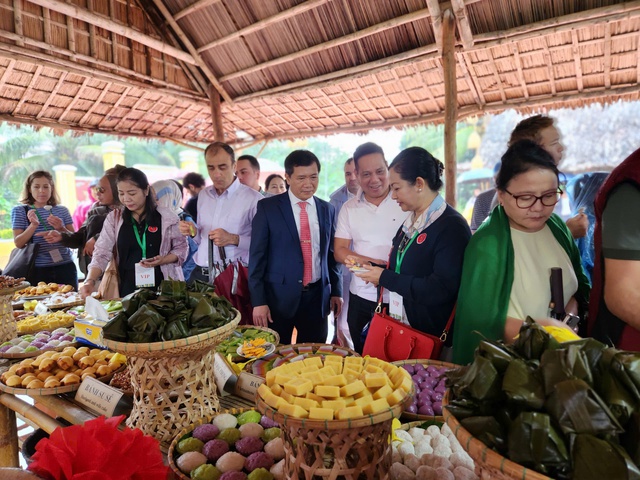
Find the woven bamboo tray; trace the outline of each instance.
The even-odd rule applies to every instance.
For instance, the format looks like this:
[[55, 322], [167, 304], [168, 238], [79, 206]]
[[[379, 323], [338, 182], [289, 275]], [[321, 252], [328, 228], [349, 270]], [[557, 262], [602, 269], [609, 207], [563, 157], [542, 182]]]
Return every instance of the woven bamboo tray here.
[[30, 285], [28, 282], [24, 282], [13, 287], [7, 288], [0, 290], [0, 343], [11, 339], [17, 337], [17, 330], [16, 323], [13, 316], [13, 308], [12, 303], [13, 293], [22, 289]]
[[11, 359], [22, 359], [36, 357], [41, 354], [48, 351], [57, 351], [61, 352], [68, 347], [78, 347], [79, 343], [77, 342], [73, 342], [62, 346], [36, 350], [36, 351], [20, 353], [0, 353], [0, 358]]
[[552, 480], [548, 477], [535, 471], [513, 462], [502, 456], [471, 435], [458, 421], [449, 411], [447, 407], [450, 391], [448, 390], [443, 400], [443, 410], [445, 422], [450, 428], [462, 446], [475, 462], [475, 473], [483, 480]]
[[[459, 366], [454, 364], [437, 360], [427, 359], [410, 359], [408, 360], [403, 360], [392, 362], [392, 364], [397, 366], [421, 364], [427, 366], [446, 367], [451, 369]], [[444, 415], [435, 415], [433, 416], [416, 414], [406, 411], [402, 411], [402, 419], [413, 421], [418, 421], [421, 423], [428, 421], [432, 421], [444, 423]]]
[[274, 336], [274, 340], [272, 343], [276, 346], [280, 344], [280, 337], [277, 331], [274, 330], [266, 327], [251, 325], [238, 325], [235, 330], [238, 331], [249, 329], [254, 329], [264, 331], [269, 333], [273, 335]]
[[210, 349], [229, 336], [234, 329], [236, 329], [240, 321], [240, 314], [236, 309], [232, 309], [236, 315], [234, 319], [225, 325], [216, 329], [197, 335], [181, 339], [167, 341], [147, 343], [137, 343], [121, 342], [105, 339], [102, 340], [102, 345], [113, 351], [142, 358], [157, 358], [194, 353]]
[[191, 480], [190, 476], [184, 474], [178, 467], [175, 462], [178, 455], [175, 450], [179, 442], [185, 437], [191, 434], [196, 427], [211, 422], [216, 416], [222, 413], [228, 413], [236, 415], [252, 409], [248, 408], [234, 408], [221, 411], [215, 415], [208, 416], [203, 418], [183, 429], [175, 436], [170, 445], [168, 451], [168, 462], [170, 467], [173, 471], [175, 477], [180, 480]]

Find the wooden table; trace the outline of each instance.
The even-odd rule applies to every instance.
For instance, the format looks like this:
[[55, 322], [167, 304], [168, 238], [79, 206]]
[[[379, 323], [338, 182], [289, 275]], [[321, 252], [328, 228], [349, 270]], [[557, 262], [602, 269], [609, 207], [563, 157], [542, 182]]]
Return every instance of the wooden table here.
[[[56, 428], [65, 426], [55, 419], [62, 418], [74, 425], [83, 423], [98, 417], [73, 402], [75, 392], [70, 394], [62, 395], [33, 396], [35, 406], [31, 405], [19, 396], [6, 393], [0, 393], [0, 467], [19, 467], [19, 454], [18, 437], [16, 421], [16, 412], [30, 422], [48, 433], [52, 433]], [[219, 398], [221, 411], [236, 408], [252, 408], [256, 405], [252, 402], [234, 395], [226, 395]]]

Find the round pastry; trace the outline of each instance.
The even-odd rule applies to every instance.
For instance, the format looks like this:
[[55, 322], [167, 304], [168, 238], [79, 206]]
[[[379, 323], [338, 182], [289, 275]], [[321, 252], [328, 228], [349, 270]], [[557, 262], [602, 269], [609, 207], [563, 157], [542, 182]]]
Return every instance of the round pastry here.
[[67, 386], [68, 385], [72, 385], [79, 384], [81, 380], [79, 376], [71, 373], [69, 373], [60, 381], [61, 385]]
[[51, 377], [44, 382], [44, 388], [56, 388], [60, 386], [60, 382], [57, 378], [53, 377]]
[[68, 356], [61, 356], [61, 357], [57, 359], [56, 364], [57, 362], [58, 367], [64, 370], [70, 370], [73, 366], [74, 368], [74, 361], [72, 357]]
[[44, 388], [44, 382], [40, 381], [42, 380], [34, 379], [25, 387], [28, 389], [39, 389]]
[[50, 358], [45, 358], [47, 359], [42, 360], [39, 365], [39, 370], [42, 372], [47, 372], [51, 371], [55, 368], [57, 367], [56, 361]]
[[100, 365], [96, 370], [96, 372], [97, 376], [101, 377], [107, 375], [109, 375], [111, 372], [112, 371], [110, 367], [106, 365]]
[[29, 383], [33, 380], [35, 380], [37, 379], [35, 375], [31, 374], [27, 374], [22, 377], [21, 386], [26, 388]]
[[86, 356], [81, 358], [78, 362], [78, 366], [83, 369], [93, 366], [96, 362], [95, 358], [91, 356]]
[[16, 369], [15, 374], [19, 376], [22, 376], [28, 373], [33, 373], [35, 370], [33, 366], [29, 365], [30, 366], [20, 366]]
[[21, 377], [16, 375], [12, 375], [7, 379], [6, 384], [7, 386], [12, 387], [20, 387], [22, 381]]

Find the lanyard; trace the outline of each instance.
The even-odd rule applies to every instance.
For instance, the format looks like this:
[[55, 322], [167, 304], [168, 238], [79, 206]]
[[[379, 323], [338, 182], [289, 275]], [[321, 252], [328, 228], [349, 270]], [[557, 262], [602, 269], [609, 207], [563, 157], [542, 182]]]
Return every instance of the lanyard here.
[[34, 206], [33, 205], [33, 210], [35, 210], [37, 216], [41, 224], [45, 230], [49, 230], [50, 228], [44, 221], [41, 217], [39, 213], [37, 208]]
[[148, 226], [145, 222], [145, 226], [144, 231], [141, 240], [135, 221], [133, 221], [133, 228], [134, 232], [137, 242], [140, 247], [142, 251], [142, 260], [146, 259], [146, 250], [147, 248], [146, 243], [146, 233]]
[[400, 274], [400, 269], [405, 255], [407, 251], [414, 241], [420, 232], [416, 231], [406, 245], [402, 248], [402, 244], [407, 237], [403, 233], [403, 239], [400, 243], [399, 247], [396, 254], [396, 259], [395, 272]]

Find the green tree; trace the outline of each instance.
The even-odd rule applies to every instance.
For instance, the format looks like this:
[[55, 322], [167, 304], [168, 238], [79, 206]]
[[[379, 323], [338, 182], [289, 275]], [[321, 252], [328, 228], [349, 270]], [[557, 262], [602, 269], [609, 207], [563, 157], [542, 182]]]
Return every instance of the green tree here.
[[[435, 157], [439, 159], [444, 159], [444, 125], [420, 125], [406, 128], [400, 144], [401, 150], [413, 146], [418, 146], [424, 148], [428, 151]], [[459, 163], [469, 161], [476, 151], [467, 149], [467, 143], [469, 136], [474, 130], [475, 126], [465, 122], [458, 122], [456, 130], [456, 158]]]

